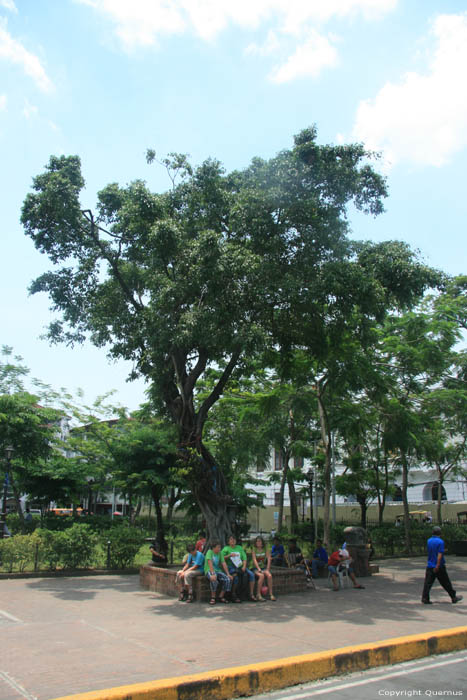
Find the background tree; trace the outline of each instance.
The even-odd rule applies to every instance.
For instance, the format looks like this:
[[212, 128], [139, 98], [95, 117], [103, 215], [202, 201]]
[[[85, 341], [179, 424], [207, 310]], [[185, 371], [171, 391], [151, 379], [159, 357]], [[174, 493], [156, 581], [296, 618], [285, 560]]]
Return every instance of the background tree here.
[[448, 373], [452, 360], [452, 352], [458, 336], [456, 325], [451, 321], [433, 316], [428, 305], [425, 304], [415, 311], [388, 318], [385, 324], [382, 342], [382, 349], [386, 356], [386, 365], [388, 369], [388, 399], [383, 409], [385, 417], [385, 427], [384, 444], [400, 467], [402, 475], [402, 495], [406, 544], [407, 550], [411, 552], [410, 520], [407, 490], [409, 483], [409, 469], [421, 465], [423, 458], [423, 445], [428, 417], [423, 408], [423, 403], [437, 383], [441, 384]]
[[9, 472], [8, 479], [13, 492], [20, 521], [24, 527], [23, 515], [19, 496], [24, 492], [28, 476], [32, 474], [37, 474], [37, 469], [52, 457], [56, 438], [56, 424], [61, 416], [56, 410], [41, 407], [37, 402], [37, 397], [26, 392], [0, 395], [0, 453], [4, 454], [6, 447], [11, 445], [14, 450]]
[[182, 483], [182, 476], [177, 469], [176, 436], [174, 426], [169, 426], [161, 421], [154, 420], [143, 422], [130, 421], [124, 426], [119, 426], [119, 436], [113, 447], [113, 455], [115, 462], [113, 474], [117, 488], [134, 496], [150, 493], [155, 509], [157, 534], [161, 541], [165, 540], [166, 529], [162, 512], [162, 502], [164, 497], [168, 498], [171, 487], [180, 488]]

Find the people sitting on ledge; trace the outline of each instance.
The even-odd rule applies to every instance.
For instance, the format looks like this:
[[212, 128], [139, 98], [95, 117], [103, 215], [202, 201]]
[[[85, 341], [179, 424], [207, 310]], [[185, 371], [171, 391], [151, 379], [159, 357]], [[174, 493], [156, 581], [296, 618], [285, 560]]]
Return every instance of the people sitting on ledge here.
[[311, 576], [310, 563], [303, 555], [301, 550], [297, 543], [296, 539], [293, 538], [289, 540], [289, 546], [288, 551], [286, 555], [286, 559], [288, 564], [291, 568], [297, 568], [303, 570], [305, 574], [307, 582], [311, 580]]
[[271, 554], [268, 550], [262, 537], [257, 536], [251, 551], [252, 565], [251, 569], [255, 574], [257, 581], [257, 585], [256, 600], [262, 602], [266, 599], [263, 596], [263, 584], [265, 584], [264, 588], [266, 588], [269, 595], [269, 600], [273, 601], [277, 600], [273, 594], [273, 582], [272, 575], [270, 570], [271, 566]]
[[204, 564], [205, 556], [199, 551], [197, 551], [194, 544], [188, 544], [187, 549], [188, 557], [182, 569], [177, 572], [176, 578], [176, 582], [179, 587], [179, 601], [193, 602], [193, 578], [199, 576], [204, 575]]
[[207, 540], [206, 538], [206, 534], [203, 530], [199, 534], [199, 536], [195, 546], [197, 551], [199, 551], [204, 554], [205, 549]]
[[241, 603], [241, 592], [244, 587], [248, 580], [249, 596], [250, 601], [256, 601], [254, 594], [255, 575], [247, 566], [247, 556], [245, 551], [241, 544], [237, 543], [236, 537], [232, 534], [228, 539], [228, 543], [221, 551], [222, 560], [228, 568], [229, 573], [233, 576], [231, 600], [235, 603]]
[[152, 560], [147, 564], [152, 566], [163, 567], [167, 566], [167, 550], [168, 552], [167, 544], [164, 539], [159, 534], [150, 545], [149, 548], [152, 556]]
[[205, 556], [204, 572], [210, 584], [211, 596], [209, 603], [211, 605], [215, 605], [216, 601], [220, 603], [229, 603], [225, 597], [225, 593], [230, 592], [233, 580], [233, 576], [229, 574], [227, 566], [223, 560], [221, 554], [221, 544], [217, 541], [213, 541]]
[[285, 555], [285, 551], [283, 546], [280, 541], [279, 537], [275, 536], [273, 539], [273, 544], [271, 550], [271, 565], [278, 567], [286, 566], [284, 557]]
[[312, 567], [312, 574], [313, 578], [318, 578], [320, 570], [325, 568], [328, 563], [328, 555], [326, 550], [323, 546], [323, 543], [321, 539], [317, 539], [316, 544], [316, 548], [313, 553], [311, 565]]

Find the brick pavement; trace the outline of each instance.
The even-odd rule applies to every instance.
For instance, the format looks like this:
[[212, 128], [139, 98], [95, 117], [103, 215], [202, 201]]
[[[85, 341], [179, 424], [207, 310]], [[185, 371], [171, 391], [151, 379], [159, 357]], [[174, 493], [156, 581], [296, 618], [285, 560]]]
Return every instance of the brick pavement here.
[[203, 604], [183, 604], [161, 595], [140, 590], [138, 576], [8, 580], [0, 582], [0, 700], [48, 700], [67, 694], [205, 671], [229, 666], [253, 663], [405, 635], [465, 625], [467, 618], [467, 559], [451, 558], [447, 565], [454, 585], [466, 598], [460, 604], [452, 605], [444, 591], [435, 584], [432, 597], [436, 605], [424, 606], [419, 603], [424, 573], [424, 559], [383, 561], [379, 574], [363, 580], [366, 590], [346, 589], [334, 594], [323, 579], [317, 582], [317, 590], [281, 597], [275, 602], [208, 607]]

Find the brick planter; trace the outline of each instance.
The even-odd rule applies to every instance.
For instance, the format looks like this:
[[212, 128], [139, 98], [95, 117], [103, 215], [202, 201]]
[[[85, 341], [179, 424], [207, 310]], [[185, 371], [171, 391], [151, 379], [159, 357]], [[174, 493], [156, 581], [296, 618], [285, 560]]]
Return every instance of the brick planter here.
[[[161, 568], [148, 565], [144, 565], [140, 567], [140, 585], [145, 589], [174, 597], [178, 597], [178, 590], [175, 584], [176, 571], [182, 567], [166, 568]], [[303, 571], [295, 569], [277, 568], [273, 567], [271, 570], [273, 578], [273, 588], [274, 594], [280, 596], [293, 593], [303, 592], [307, 590], [306, 580]], [[193, 588], [195, 600], [207, 602], [210, 598], [210, 590], [208, 582], [205, 576], [201, 576], [193, 578]]]

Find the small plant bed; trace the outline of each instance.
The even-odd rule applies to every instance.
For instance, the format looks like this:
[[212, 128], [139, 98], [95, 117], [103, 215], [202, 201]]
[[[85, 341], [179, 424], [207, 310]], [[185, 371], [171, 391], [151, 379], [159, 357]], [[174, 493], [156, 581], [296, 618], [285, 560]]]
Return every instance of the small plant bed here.
[[58, 575], [67, 575], [72, 571], [86, 572], [90, 570], [125, 570], [135, 568], [149, 559], [149, 551], [141, 533], [133, 529], [117, 528], [98, 534], [87, 525], [77, 523], [62, 531], [54, 531], [40, 528], [29, 534], [18, 534], [0, 541], [0, 574], [27, 573], [38, 575], [44, 572], [59, 572]]

